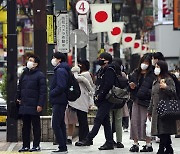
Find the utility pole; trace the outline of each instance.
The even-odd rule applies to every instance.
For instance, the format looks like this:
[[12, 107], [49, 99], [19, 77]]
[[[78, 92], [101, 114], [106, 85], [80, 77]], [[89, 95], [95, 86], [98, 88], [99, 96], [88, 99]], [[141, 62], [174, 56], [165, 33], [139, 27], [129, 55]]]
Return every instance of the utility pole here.
[[[34, 53], [39, 56], [40, 60], [41, 60], [40, 65], [39, 67], [41, 71], [45, 74], [46, 74], [46, 63], [47, 59], [46, 44], [46, 1], [44, 0], [35, 0], [33, 1], [33, 5], [34, 23]], [[47, 103], [46, 101], [43, 111], [43, 115], [46, 115], [47, 113]]]
[[10, 117], [10, 109], [12, 104], [14, 103], [17, 89], [17, 34], [16, 29], [17, 25], [16, 12], [16, 0], [8, 0], [7, 3], [7, 105], [8, 109], [7, 118], [7, 138], [6, 136], [7, 142], [17, 142], [17, 120], [14, 119]]

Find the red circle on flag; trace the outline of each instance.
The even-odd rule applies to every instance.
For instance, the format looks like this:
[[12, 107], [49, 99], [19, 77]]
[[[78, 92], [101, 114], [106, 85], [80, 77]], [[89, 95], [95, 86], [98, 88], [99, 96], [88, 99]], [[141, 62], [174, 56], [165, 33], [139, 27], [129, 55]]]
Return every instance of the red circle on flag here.
[[109, 52], [113, 52], [113, 48], [111, 48], [110, 47]]
[[125, 40], [125, 42], [131, 42], [132, 41], [132, 37], [126, 37]]
[[140, 45], [140, 44], [136, 42], [135, 44], [134, 42], [134, 48], [138, 48]]
[[112, 35], [119, 35], [121, 33], [121, 29], [118, 27], [114, 27], [112, 31], [111, 32]]
[[142, 46], [142, 50], [145, 50], [145, 46]]
[[108, 14], [104, 11], [100, 11], [95, 14], [95, 18], [97, 22], [103, 22], [107, 20], [108, 16]]

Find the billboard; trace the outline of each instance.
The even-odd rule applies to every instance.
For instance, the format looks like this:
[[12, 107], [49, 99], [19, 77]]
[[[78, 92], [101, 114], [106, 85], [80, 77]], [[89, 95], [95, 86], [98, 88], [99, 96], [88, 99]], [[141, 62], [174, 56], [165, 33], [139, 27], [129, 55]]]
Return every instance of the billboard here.
[[180, 30], [180, 0], [174, 0], [174, 20], [173, 18], [174, 24], [174, 30]]

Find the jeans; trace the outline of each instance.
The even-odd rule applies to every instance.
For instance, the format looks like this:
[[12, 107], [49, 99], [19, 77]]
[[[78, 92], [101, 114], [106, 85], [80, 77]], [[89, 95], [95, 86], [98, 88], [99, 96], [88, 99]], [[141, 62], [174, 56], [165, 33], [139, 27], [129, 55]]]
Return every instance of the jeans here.
[[97, 135], [101, 125], [105, 126], [104, 127], [104, 131], [106, 142], [114, 144], [113, 143], [113, 139], [112, 128], [111, 128], [109, 112], [110, 112], [112, 105], [112, 104], [106, 101], [103, 101], [98, 107], [97, 113], [95, 118], [94, 121], [94, 125], [91, 131], [88, 133], [87, 138], [89, 140], [93, 140], [93, 138]]
[[64, 120], [66, 105], [59, 105], [55, 104], [57, 105], [53, 105], [52, 110], [53, 114], [52, 119], [52, 124], [53, 130], [55, 134], [56, 140], [59, 145], [59, 149], [63, 150], [67, 150], [66, 141], [66, 126]]

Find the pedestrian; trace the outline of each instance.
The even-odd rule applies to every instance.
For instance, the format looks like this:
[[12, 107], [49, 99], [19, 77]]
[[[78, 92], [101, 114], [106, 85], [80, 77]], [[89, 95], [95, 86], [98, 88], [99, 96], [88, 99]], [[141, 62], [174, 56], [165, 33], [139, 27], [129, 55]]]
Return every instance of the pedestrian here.
[[159, 61], [157, 60], [161, 60], [165, 61], [165, 59], [164, 55], [160, 52], [154, 52], [152, 55], [152, 64], [154, 69], [157, 62]]
[[54, 74], [52, 80], [50, 89], [49, 94], [49, 98], [50, 102], [52, 105], [52, 127], [55, 134], [57, 144], [59, 145], [58, 148], [58, 150], [54, 151], [51, 152], [56, 153], [61, 152], [66, 153], [67, 153], [66, 136], [66, 127], [65, 122], [64, 120], [66, 107], [68, 103], [67, 94], [69, 74], [70, 68], [67, 63], [65, 54], [64, 54], [60, 52], [55, 52], [53, 55], [53, 60], [52, 58], [51, 62], [54, 67]]
[[149, 55], [145, 55], [140, 59], [140, 63], [138, 68], [134, 70], [134, 72], [130, 75], [129, 76], [129, 83], [131, 95], [133, 95], [132, 117], [131, 118], [130, 138], [134, 140], [134, 144], [133, 145], [130, 149], [129, 151], [132, 152], [138, 152], [139, 150], [139, 145], [138, 141], [146, 141], [146, 145], [143, 146], [143, 149], [140, 150], [140, 152], [152, 152], [153, 150], [151, 143], [151, 138], [146, 136], [145, 129], [145, 125], [147, 116], [147, 108], [149, 105], [151, 97], [151, 92], [152, 84], [154, 80], [155, 77], [152, 69], [151, 58]]
[[[24, 152], [29, 151], [33, 152], [34, 151], [40, 151], [40, 143], [41, 131], [40, 118], [41, 112], [46, 101], [46, 99], [47, 89], [45, 76], [39, 69], [40, 60], [38, 56], [32, 54], [28, 59], [27, 65], [22, 74], [19, 80], [17, 95], [17, 101], [20, 105], [19, 110], [19, 114], [22, 115], [23, 126], [22, 129], [22, 135], [23, 145], [21, 149], [19, 149], [19, 152]], [[33, 146], [30, 150], [30, 141], [31, 123], [33, 127]]]
[[[122, 123], [123, 111], [123, 107], [118, 104], [114, 104], [113, 108], [111, 109], [110, 116], [111, 120], [112, 128], [114, 128], [114, 131], [112, 132], [116, 132], [116, 143], [114, 140], [114, 146], [117, 148], [124, 148], [124, 146], [122, 142]], [[119, 58], [114, 58], [112, 64], [113, 64], [117, 75], [123, 76], [127, 78], [125, 73], [121, 71], [122, 65], [122, 60]]]
[[77, 110], [76, 111], [78, 119], [79, 125], [79, 141], [75, 143], [75, 146], [81, 146], [82, 144], [81, 142], [85, 140], [86, 137], [89, 132], [89, 130], [87, 114], [91, 106], [94, 105], [93, 99], [94, 87], [93, 81], [91, 75], [89, 71], [90, 67], [89, 61], [85, 60], [78, 62], [79, 69], [80, 67], [80, 73], [79, 70], [74, 67], [72, 69], [73, 73], [75, 71], [79, 73], [75, 76], [79, 84], [81, 91], [81, 96], [74, 102], [69, 102], [69, 106], [70, 106]]
[[173, 149], [171, 145], [172, 143], [170, 134], [171, 135], [172, 135], [176, 133], [176, 121], [172, 119], [174, 118], [163, 120], [160, 118], [159, 117], [157, 111], [157, 106], [159, 102], [161, 99], [165, 100], [169, 100], [173, 98], [176, 94], [176, 91], [175, 84], [172, 78], [169, 76], [168, 71], [168, 66], [166, 62], [164, 61], [159, 60], [155, 66], [155, 68], [154, 73], [155, 73], [157, 77], [153, 84], [152, 91], [152, 99], [150, 105], [148, 109], [148, 116], [150, 120], [152, 117], [152, 126], [151, 133], [153, 136], [157, 136], [160, 138], [160, 142], [159, 147], [157, 154], [174, 154]]
[[113, 104], [109, 102], [108, 101], [106, 98], [107, 95], [112, 88], [115, 83], [115, 81], [116, 75], [114, 71], [110, 66], [110, 65], [112, 62], [112, 57], [109, 53], [103, 52], [105, 53], [101, 53], [99, 57], [98, 64], [102, 67], [98, 70], [97, 74], [97, 78], [95, 83], [96, 85], [94, 100], [94, 102], [98, 108], [97, 113], [95, 118], [93, 127], [86, 137], [86, 139], [82, 142], [82, 146], [89, 146], [93, 144], [93, 138], [97, 135], [101, 125], [105, 126], [104, 127], [104, 130], [106, 142], [100, 148], [99, 146], [99, 150], [109, 150], [114, 149], [113, 138], [111, 126], [110, 122], [110, 118], [109, 114], [111, 107], [112, 109]]

